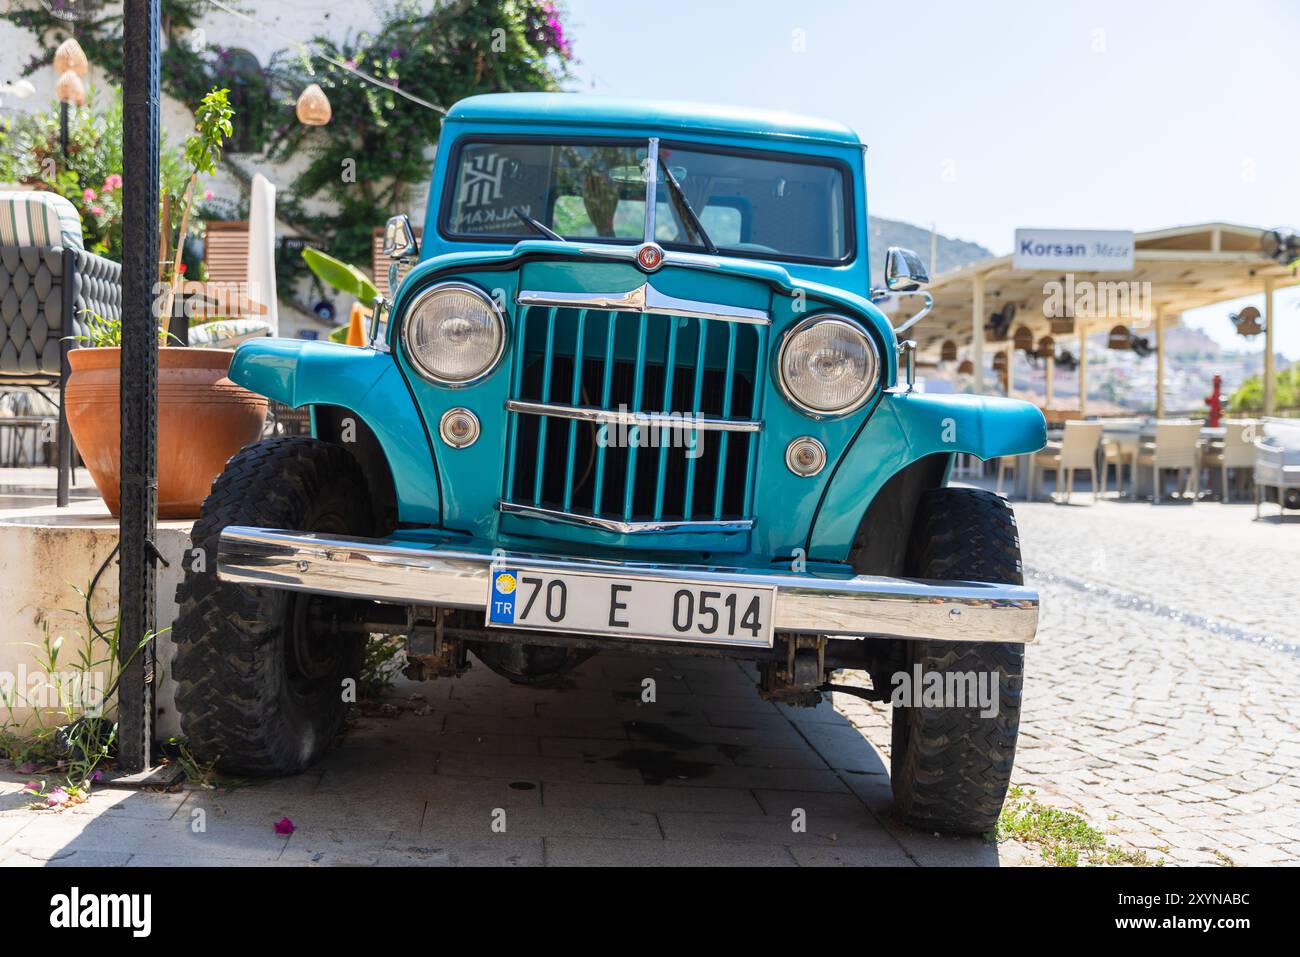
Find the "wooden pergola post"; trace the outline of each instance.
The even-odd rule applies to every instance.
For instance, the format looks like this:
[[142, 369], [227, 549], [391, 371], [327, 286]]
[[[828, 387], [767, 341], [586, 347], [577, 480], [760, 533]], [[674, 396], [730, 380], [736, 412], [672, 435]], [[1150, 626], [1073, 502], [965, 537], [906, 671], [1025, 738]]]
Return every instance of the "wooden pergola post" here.
[[1263, 414], [1268, 417], [1274, 415], [1275, 387], [1274, 321], [1274, 278], [1267, 275], [1264, 279], [1264, 311], [1265, 333], [1264, 351]]
[[1155, 406], [1155, 415], [1158, 420], [1165, 418], [1165, 347], [1163, 305], [1157, 303], [1155, 317], [1156, 357]]
[[984, 394], [984, 319], [985, 277], [983, 273], [976, 273], [972, 278], [972, 331], [971, 358], [973, 366], [973, 390], [975, 394]]
[[1045, 359], [1045, 404], [1048, 409], [1054, 408], [1054, 371], [1055, 359], [1054, 355], [1049, 354]]

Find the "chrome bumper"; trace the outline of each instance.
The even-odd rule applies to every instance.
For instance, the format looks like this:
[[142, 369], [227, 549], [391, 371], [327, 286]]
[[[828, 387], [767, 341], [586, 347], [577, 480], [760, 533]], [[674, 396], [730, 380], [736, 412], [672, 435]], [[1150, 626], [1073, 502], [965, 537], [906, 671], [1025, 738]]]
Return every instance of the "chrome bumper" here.
[[485, 552], [372, 539], [349, 539], [270, 529], [230, 526], [221, 533], [217, 572], [222, 581], [327, 595], [345, 596], [394, 603], [483, 610], [487, 607], [490, 567], [520, 564], [569, 572], [617, 573], [632, 578], [661, 578], [717, 585], [776, 586], [775, 631], [830, 635], [1015, 643], [1034, 641], [1040, 604], [1036, 590], [1024, 586], [962, 582], [934, 582], [866, 576], [834, 577], [808, 574], [760, 572], [719, 567], [618, 562], [517, 553]]

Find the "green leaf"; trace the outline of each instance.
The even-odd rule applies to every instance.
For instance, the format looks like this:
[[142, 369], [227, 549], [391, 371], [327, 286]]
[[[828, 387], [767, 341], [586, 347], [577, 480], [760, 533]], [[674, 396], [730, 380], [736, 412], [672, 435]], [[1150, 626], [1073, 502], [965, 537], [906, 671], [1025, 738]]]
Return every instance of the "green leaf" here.
[[356, 266], [346, 263], [318, 250], [308, 247], [303, 250], [302, 255], [311, 271], [323, 282], [341, 292], [352, 295], [364, 304], [371, 305], [378, 297], [378, 292], [372, 281]]

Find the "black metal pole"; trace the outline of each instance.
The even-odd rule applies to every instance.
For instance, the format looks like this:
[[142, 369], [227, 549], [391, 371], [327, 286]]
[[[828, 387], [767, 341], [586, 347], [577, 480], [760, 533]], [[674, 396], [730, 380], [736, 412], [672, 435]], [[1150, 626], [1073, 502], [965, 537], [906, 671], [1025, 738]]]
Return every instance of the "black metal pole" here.
[[61, 155], [66, 164], [68, 154], [69, 124], [69, 103], [66, 101], [61, 101], [60, 106], [60, 135]]
[[159, 228], [159, 133], [160, 0], [124, 0], [123, 231], [121, 389], [121, 498], [119, 595], [121, 676], [119, 686], [119, 763], [125, 772], [141, 772], [151, 765], [153, 698], [153, 642], [137, 651], [141, 639], [155, 631], [155, 547], [157, 508], [156, 469], [158, 317], [155, 290]]

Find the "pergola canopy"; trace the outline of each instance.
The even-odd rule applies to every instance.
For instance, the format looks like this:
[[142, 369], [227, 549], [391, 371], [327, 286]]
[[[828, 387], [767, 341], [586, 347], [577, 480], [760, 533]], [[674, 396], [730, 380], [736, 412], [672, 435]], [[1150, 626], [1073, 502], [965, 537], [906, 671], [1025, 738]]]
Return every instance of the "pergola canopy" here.
[[[1261, 249], [1262, 228], [1224, 223], [1211, 223], [1138, 233], [1135, 237], [1134, 269], [1122, 272], [1077, 272], [1074, 283], [1151, 284], [1133, 304], [1134, 308], [1119, 316], [1104, 312], [1075, 323], [1088, 332], [1121, 321], [1133, 330], [1154, 324], [1157, 312], [1168, 319], [1187, 310], [1300, 283], [1297, 273], [1268, 257]], [[983, 322], [1010, 303], [1015, 306], [1015, 317], [1008, 330], [1008, 339], [1023, 325], [1029, 328], [1036, 339], [1049, 333], [1050, 320], [1044, 315], [1044, 304], [1051, 292], [1049, 283], [1065, 283], [1067, 277], [1059, 271], [1014, 269], [1012, 256], [1008, 255], [976, 263], [936, 276], [928, 288], [935, 300], [933, 311], [909, 332], [923, 357], [937, 358], [941, 343], [950, 339], [962, 350], [974, 344], [974, 302], [982, 297]], [[989, 348], [1002, 348], [1004, 343], [987, 342]]]

